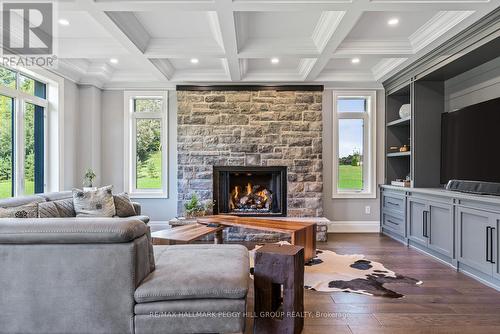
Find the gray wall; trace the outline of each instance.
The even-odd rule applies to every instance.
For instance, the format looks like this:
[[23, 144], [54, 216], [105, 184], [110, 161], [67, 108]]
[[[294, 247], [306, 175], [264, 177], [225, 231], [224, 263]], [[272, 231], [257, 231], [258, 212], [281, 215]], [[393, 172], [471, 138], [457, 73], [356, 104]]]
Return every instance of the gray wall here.
[[[379, 199], [332, 199], [332, 176], [333, 158], [332, 154], [333, 148], [333, 90], [325, 89], [323, 97], [323, 167], [324, 184], [323, 201], [325, 217], [333, 221], [379, 221]], [[385, 125], [385, 97], [383, 90], [377, 90], [377, 108], [376, 112], [377, 122], [376, 138], [377, 142], [377, 155], [376, 159], [377, 163], [377, 185], [383, 183], [384, 173], [384, 147]], [[365, 214], [365, 207], [370, 205], [370, 214]]]
[[446, 81], [445, 84], [445, 110], [450, 111], [495, 98], [500, 97], [500, 57], [499, 57]]
[[[123, 191], [124, 174], [123, 173], [123, 161], [124, 147], [123, 143], [124, 133], [124, 95], [123, 91], [102, 91], [101, 130], [101, 171], [102, 179], [100, 185], [113, 184], [115, 193]], [[177, 215], [177, 171], [177, 151], [176, 147], [177, 127], [177, 104], [175, 91], [169, 91], [169, 108], [168, 122], [169, 126], [168, 133], [169, 181], [168, 198], [156, 199], [134, 199], [142, 204], [143, 212], [147, 213], [153, 220], [164, 220], [172, 218]]]

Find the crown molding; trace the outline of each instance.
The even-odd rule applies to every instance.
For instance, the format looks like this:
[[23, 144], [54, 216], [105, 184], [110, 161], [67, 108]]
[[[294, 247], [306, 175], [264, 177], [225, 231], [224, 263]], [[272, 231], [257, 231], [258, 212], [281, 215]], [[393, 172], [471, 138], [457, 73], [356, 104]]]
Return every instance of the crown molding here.
[[474, 13], [473, 11], [441, 11], [433, 17], [410, 36], [409, 40], [412, 46], [414, 54], [416, 53], [435, 40], [446, 33], [448, 31]]
[[407, 60], [409, 58], [389, 58], [387, 59], [383, 59], [375, 65], [372, 69], [372, 71], [374, 79], [378, 81], [380, 79], [385, 75], [390, 72], [392, 71]]
[[185, 39], [167, 38], [158, 39], [154, 38], [149, 40], [148, 45], [144, 52], [144, 55], [149, 58], [189, 58], [194, 56], [198, 56], [216, 58], [220, 58], [225, 57], [224, 49], [218, 44], [216, 40], [212, 40], [204, 38], [189, 38]]
[[326, 11], [321, 13], [321, 15], [312, 35], [312, 39], [317, 48], [319, 52], [323, 51], [331, 37], [333, 35], [341, 21], [346, 12], [343, 11]]

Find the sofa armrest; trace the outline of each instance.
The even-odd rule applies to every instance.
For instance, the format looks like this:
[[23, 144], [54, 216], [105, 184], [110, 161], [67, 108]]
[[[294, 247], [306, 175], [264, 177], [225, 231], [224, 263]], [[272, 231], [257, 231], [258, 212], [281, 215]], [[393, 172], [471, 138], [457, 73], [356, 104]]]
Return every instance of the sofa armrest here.
[[141, 215], [141, 204], [137, 202], [132, 202], [132, 204], [134, 208], [136, 215]]
[[90, 243], [94, 244], [109, 243], [126, 243], [147, 234], [148, 228], [143, 222], [135, 218], [100, 218], [94, 217], [90, 218], [78, 218], [21, 219], [1, 219], [0, 224], [0, 244], [69, 244]]

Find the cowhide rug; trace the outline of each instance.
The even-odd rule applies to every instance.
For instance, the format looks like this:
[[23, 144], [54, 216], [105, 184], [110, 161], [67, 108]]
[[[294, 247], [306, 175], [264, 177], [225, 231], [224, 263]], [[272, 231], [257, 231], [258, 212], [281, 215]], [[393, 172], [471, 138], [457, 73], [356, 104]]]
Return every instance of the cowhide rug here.
[[[391, 298], [401, 298], [405, 296], [383, 286], [387, 283], [401, 283], [413, 285], [419, 285], [423, 282], [418, 280], [398, 274], [386, 268], [380, 263], [366, 259], [364, 255], [359, 254], [347, 255], [341, 255], [329, 250], [317, 250], [317, 256], [311, 261], [305, 265], [304, 285], [306, 289], [325, 292], [343, 291], [373, 296], [377, 296]], [[256, 246], [250, 253], [250, 260], [251, 272], [253, 273], [255, 251], [262, 246]], [[287, 242], [279, 242], [279, 244], [290, 244]]]

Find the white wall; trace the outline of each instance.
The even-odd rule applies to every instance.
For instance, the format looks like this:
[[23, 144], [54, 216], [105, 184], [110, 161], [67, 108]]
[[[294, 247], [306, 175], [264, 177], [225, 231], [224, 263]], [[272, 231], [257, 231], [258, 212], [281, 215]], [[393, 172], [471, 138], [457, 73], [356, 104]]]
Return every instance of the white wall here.
[[92, 168], [97, 175], [95, 183], [100, 185], [102, 176], [101, 165], [101, 98], [102, 90], [93, 86], [79, 86], [78, 95], [78, 125], [74, 134], [78, 140], [76, 145], [77, 149], [77, 155], [76, 159], [77, 163], [76, 172], [76, 185], [81, 187], [84, 174], [87, 168]]
[[77, 165], [77, 145], [78, 139], [77, 135], [78, 121], [78, 99], [79, 95], [78, 90], [78, 86], [73, 82], [66, 79], [64, 81], [64, 130], [64, 164], [63, 162], [64, 170], [64, 178], [63, 183], [61, 186], [62, 189], [70, 189], [73, 187], [78, 186], [76, 173]]
[[[124, 91], [113, 90], [113, 91], [102, 91], [101, 130], [102, 135], [101, 142], [101, 173], [102, 177], [100, 185], [112, 184], [114, 187], [114, 192], [121, 192], [124, 188], [123, 160], [124, 148], [123, 142], [124, 134]], [[177, 100], [175, 91], [169, 91], [168, 138], [168, 157], [169, 161], [168, 170], [169, 183], [168, 198], [154, 199], [133, 199], [142, 204], [143, 212], [150, 216], [151, 220], [166, 220], [175, 217], [177, 213], [177, 151], [176, 147], [177, 135]]]
[[[327, 218], [339, 225], [337, 229], [334, 225], [332, 231], [375, 231], [378, 229], [379, 215], [379, 199], [332, 199], [333, 135], [333, 90], [325, 89], [323, 97], [323, 170], [324, 186], [323, 197], [324, 213]], [[376, 112], [377, 122], [377, 158], [377, 185], [383, 183], [384, 173], [384, 147], [385, 125], [385, 96], [383, 90], [377, 90], [377, 108]], [[370, 214], [365, 213], [365, 206], [370, 206]]]
[[500, 56], [484, 64], [450, 79], [445, 82], [445, 110], [450, 111], [496, 98], [500, 97]]

